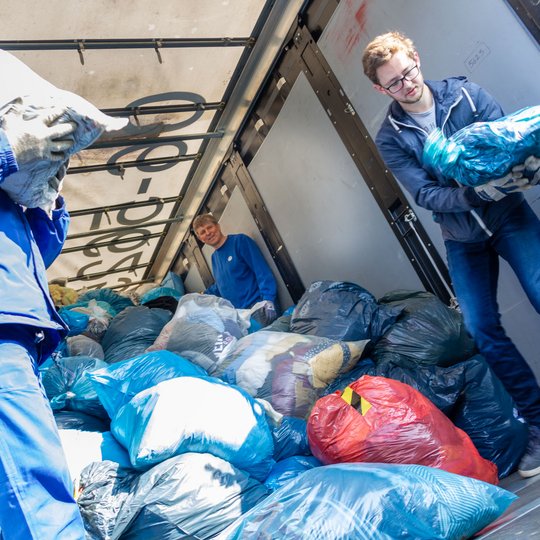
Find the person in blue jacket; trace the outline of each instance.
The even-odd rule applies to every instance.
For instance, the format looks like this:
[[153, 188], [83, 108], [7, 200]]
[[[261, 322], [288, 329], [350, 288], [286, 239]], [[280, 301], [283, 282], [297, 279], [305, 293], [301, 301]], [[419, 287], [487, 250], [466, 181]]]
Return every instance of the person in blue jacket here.
[[249, 309], [259, 302], [264, 302], [262, 309], [262, 324], [267, 325], [277, 318], [276, 302], [277, 294], [276, 281], [268, 265], [256, 243], [249, 237], [243, 234], [224, 235], [219, 224], [212, 214], [204, 214], [195, 218], [193, 222], [193, 229], [197, 237], [203, 242], [214, 248], [212, 256], [212, 272], [216, 282], [204, 292], [228, 299], [236, 309]]
[[[70, 138], [75, 126], [69, 123], [57, 123], [58, 118], [66, 111], [58, 110], [52, 115], [35, 110], [26, 115], [20, 110], [8, 112], [0, 118], [0, 290], [1, 294], [0, 315], [0, 539], [81, 540], [85, 537], [83, 523], [72, 493], [73, 488], [53, 415], [39, 378], [38, 366], [54, 350], [68, 330], [56, 311], [49, 295], [45, 270], [59, 254], [66, 237], [69, 219], [62, 197], [58, 197], [51, 215], [40, 208], [26, 209], [15, 203], [2, 189], [2, 182], [12, 174], [44, 159], [62, 161], [74, 141]], [[51, 184], [57, 186], [65, 172], [63, 165]]]
[[376, 138], [376, 144], [385, 162], [397, 179], [409, 192], [418, 205], [432, 211], [434, 219], [441, 225], [452, 283], [467, 327], [480, 351], [513, 398], [521, 414], [529, 424], [529, 444], [519, 466], [522, 476], [532, 476], [540, 473], [540, 388], [530, 367], [506, 334], [502, 325], [497, 300], [497, 287], [500, 256], [508, 262], [517, 276], [535, 310], [540, 314], [540, 221], [521, 193], [540, 180], [540, 158], [532, 156], [506, 176], [476, 187], [465, 187], [452, 180], [447, 180], [438, 172], [422, 165], [423, 146], [429, 133], [438, 126], [447, 137], [473, 122], [496, 120], [504, 115], [501, 107], [489, 93], [464, 77], [454, 77], [439, 81], [423, 80], [418, 53], [411, 40], [398, 32], [390, 32], [374, 38], [366, 47], [363, 54], [363, 70], [376, 90], [393, 99]]

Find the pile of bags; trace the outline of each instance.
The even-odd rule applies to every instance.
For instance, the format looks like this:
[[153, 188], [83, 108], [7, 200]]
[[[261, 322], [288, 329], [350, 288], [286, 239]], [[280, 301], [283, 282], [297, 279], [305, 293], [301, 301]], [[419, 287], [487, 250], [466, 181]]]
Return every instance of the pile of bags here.
[[[397, 292], [378, 301], [367, 291], [352, 283], [318, 282], [312, 285], [297, 305], [268, 327], [254, 331], [249, 312], [234, 309], [228, 301], [212, 296], [154, 289], [135, 302], [106, 288], [81, 297], [66, 310], [107, 321], [104, 331], [77, 329], [42, 368], [44, 384], [54, 410], [89, 539], [246, 538], [371, 538], [375, 526], [392, 537], [396, 527], [416, 538], [461, 538], [475, 533], [502, 513], [516, 497], [494, 486], [500, 477], [514, 469], [526, 445], [527, 427], [514, 413], [511, 400], [474, 348], [463, 327], [461, 316], [427, 293]], [[480, 429], [489, 410], [490, 438]], [[159, 299], [167, 296], [176, 302], [167, 308]], [[416, 502], [412, 507], [404, 504], [409, 492]]]

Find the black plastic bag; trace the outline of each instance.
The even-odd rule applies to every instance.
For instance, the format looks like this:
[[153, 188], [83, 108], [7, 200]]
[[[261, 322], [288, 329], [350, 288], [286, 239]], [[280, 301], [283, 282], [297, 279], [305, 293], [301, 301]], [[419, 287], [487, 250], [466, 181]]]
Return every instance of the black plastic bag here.
[[290, 332], [313, 335], [337, 340], [352, 341], [368, 339], [375, 341], [393, 324], [402, 309], [398, 307], [378, 304], [375, 298], [369, 291], [354, 283], [334, 281], [316, 281], [311, 284], [299, 301], [293, 312], [290, 325]]
[[448, 366], [471, 357], [475, 350], [474, 342], [467, 332], [462, 316], [458, 311], [447, 306], [433, 294], [421, 291], [392, 291], [384, 296], [379, 302], [403, 311], [398, 320], [391, 326], [377, 343], [371, 356], [379, 363], [390, 362], [399, 365], [429, 365]]
[[165, 325], [172, 317], [172, 312], [162, 309], [153, 309], [143, 306], [127, 307], [112, 320], [102, 340], [102, 344], [105, 354], [105, 360], [109, 363], [119, 362], [145, 353], [147, 348], [152, 345]]

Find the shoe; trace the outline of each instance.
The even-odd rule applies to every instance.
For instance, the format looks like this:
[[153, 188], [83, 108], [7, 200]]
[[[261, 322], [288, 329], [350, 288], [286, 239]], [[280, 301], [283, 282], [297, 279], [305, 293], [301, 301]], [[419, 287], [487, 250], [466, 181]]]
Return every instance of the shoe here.
[[529, 431], [529, 439], [526, 451], [519, 464], [518, 471], [522, 477], [527, 478], [540, 474], [540, 427], [534, 426], [530, 426]]

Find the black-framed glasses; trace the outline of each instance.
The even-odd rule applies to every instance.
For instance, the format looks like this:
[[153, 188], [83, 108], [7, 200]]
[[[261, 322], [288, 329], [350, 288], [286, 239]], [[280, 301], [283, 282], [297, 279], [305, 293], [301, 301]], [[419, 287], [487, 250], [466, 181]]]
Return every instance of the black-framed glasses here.
[[414, 80], [419, 74], [419, 68], [417, 64], [416, 64], [407, 71], [405, 72], [401, 78], [395, 81], [387, 87], [382, 87], [391, 93], [396, 93], [400, 91], [404, 86], [404, 80], [410, 81]]

